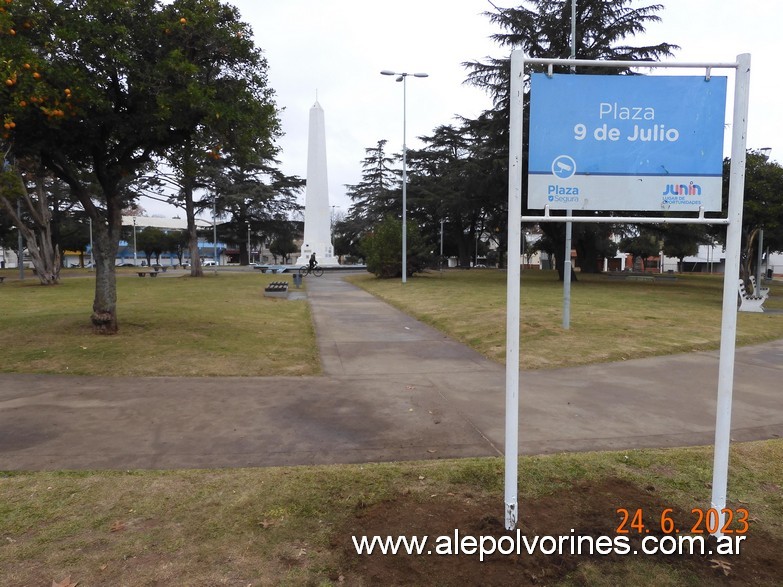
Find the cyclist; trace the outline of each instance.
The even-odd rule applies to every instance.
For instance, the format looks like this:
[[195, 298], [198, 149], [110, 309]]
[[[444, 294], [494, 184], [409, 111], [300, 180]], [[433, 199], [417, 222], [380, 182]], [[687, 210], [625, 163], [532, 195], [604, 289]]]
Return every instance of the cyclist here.
[[312, 271], [315, 267], [317, 264], [316, 258], [316, 254], [317, 253], [313, 252], [310, 257], [309, 260], [309, 269], [312, 273]]

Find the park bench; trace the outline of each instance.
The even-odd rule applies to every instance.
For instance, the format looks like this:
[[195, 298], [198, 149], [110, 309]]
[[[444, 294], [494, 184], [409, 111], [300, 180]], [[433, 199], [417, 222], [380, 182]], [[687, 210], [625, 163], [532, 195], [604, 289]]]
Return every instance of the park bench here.
[[678, 277], [670, 272], [665, 274], [658, 274], [654, 275], [654, 279], [656, 283], [672, 283], [677, 281]]
[[137, 272], [139, 277], [145, 277], [148, 273], [150, 276], [151, 277], [156, 277], [158, 273], [156, 272], [158, 271], [147, 272], [141, 271], [143, 272]]
[[616, 280], [629, 281], [641, 281], [657, 283], [672, 283], [678, 280], [677, 276], [672, 273], [661, 274], [657, 273], [650, 273], [626, 271], [612, 271], [606, 273], [608, 280], [612, 281]]
[[609, 280], [638, 281], [654, 281], [655, 277], [651, 274], [647, 273], [626, 271], [615, 272], [608, 272], [607, 276]]
[[288, 289], [289, 283], [286, 281], [281, 281], [279, 282], [271, 282], [265, 287], [264, 294], [267, 297], [276, 297], [287, 298], [288, 293]]
[[760, 296], [766, 299], [769, 295], [770, 289], [767, 287], [756, 287], [755, 276], [751, 275], [749, 278], [754, 292], [758, 289]]
[[742, 279], [738, 279], [738, 284], [740, 300], [740, 304], [739, 311], [752, 312], [760, 313], [764, 311], [762, 307], [767, 298], [763, 296], [756, 296], [748, 293], [745, 287], [745, 283]]

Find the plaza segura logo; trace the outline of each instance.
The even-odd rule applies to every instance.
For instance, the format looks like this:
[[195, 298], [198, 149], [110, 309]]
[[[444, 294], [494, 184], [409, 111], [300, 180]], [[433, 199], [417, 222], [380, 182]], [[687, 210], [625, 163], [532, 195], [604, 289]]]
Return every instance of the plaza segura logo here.
[[580, 201], [579, 192], [579, 187], [563, 186], [555, 184], [549, 184], [547, 188], [547, 197], [549, 202], [566, 203], [574, 203]]
[[698, 205], [702, 203], [700, 198], [696, 199], [689, 198], [692, 196], [701, 196], [702, 192], [701, 186], [692, 181], [688, 184], [666, 184], [662, 195], [664, 204], [693, 205]]

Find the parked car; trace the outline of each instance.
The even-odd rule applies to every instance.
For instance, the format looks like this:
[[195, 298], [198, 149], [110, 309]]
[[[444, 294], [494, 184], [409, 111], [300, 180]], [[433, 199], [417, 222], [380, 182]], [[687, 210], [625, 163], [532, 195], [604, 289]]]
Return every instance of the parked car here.
[[214, 260], [210, 259], [208, 260], [204, 260], [201, 262], [202, 266], [206, 267], [207, 266], [215, 266], [216, 264]]

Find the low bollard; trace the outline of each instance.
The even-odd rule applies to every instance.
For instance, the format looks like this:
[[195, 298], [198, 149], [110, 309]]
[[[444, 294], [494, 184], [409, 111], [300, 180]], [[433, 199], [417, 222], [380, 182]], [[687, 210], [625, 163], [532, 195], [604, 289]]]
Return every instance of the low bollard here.
[[302, 275], [298, 272], [293, 274], [293, 278], [294, 284], [296, 288], [300, 288], [301, 287], [302, 279]]

